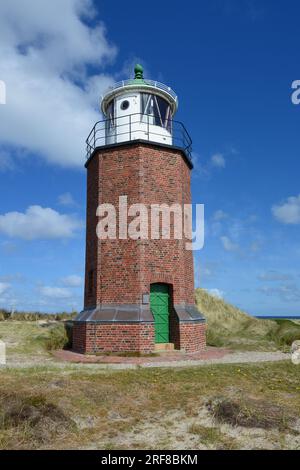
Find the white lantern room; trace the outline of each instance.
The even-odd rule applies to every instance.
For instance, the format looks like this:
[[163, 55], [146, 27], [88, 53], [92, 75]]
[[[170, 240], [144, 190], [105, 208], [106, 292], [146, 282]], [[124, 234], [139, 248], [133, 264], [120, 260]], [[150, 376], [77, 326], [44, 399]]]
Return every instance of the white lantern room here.
[[170, 87], [156, 81], [143, 79], [143, 70], [142, 66], [137, 64], [135, 67], [135, 78], [117, 83], [107, 91], [101, 100], [101, 109], [105, 117], [105, 124], [101, 131], [102, 135], [98, 135], [96, 139], [102, 141], [101, 145], [106, 145], [115, 144], [138, 139], [150, 141], [168, 145], [173, 145], [173, 119], [178, 107], [178, 100], [176, 95]]

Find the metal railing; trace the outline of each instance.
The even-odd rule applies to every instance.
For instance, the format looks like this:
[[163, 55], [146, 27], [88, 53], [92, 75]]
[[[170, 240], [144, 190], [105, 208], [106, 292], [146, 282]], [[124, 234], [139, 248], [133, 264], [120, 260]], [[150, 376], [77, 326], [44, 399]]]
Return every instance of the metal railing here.
[[170, 119], [163, 120], [163, 125], [157, 123], [159, 119], [159, 116], [141, 114], [141, 112], [123, 116], [113, 119], [105, 119], [96, 123], [90, 133], [86, 141], [87, 149], [87, 153], [86, 158], [89, 159], [95, 149], [107, 145], [137, 140], [143, 140], [175, 146], [184, 150], [188, 159], [192, 162], [192, 141], [190, 136], [183, 123]]
[[103, 95], [104, 98], [107, 94], [108, 94], [117, 89], [129, 86], [139, 86], [144, 84], [161, 90], [166, 92], [177, 102], [178, 99], [176, 94], [171, 88], [164, 84], [160, 82], [152, 80], [144, 79], [142, 83], [141, 82], [137, 83], [132, 79], [127, 79], [129, 80], [125, 80], [117, 82], [112, 86], [107, 89]]

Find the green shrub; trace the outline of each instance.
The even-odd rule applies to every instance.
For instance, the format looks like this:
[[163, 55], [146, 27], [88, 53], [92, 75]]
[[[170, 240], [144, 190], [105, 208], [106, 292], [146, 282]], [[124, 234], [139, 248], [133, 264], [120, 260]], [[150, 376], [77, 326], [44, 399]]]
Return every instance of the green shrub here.
[[207, 330], [206, 337], [206, 341], [208, 346], [219, 347], [223, 347], [224, 345], [224, 339], [217, 333], [211, 328], [208, 328]]
[[71, 347], [71, 326], [66, 324], [62, 322], [63, 323], [58, 323], [51, 327], [48, 337], [45, 340], [45, 346], [47, 350], [66, 349]]
[[294, 341], [300, 339], [300, 325], [297, 324], [290, 320], [284, 319], [276, 319], [275, 321], [277, 325], [277, 331], [273, 332], [268, 335], [270, 339], [274, 341], [279, 348], [288, 350]]

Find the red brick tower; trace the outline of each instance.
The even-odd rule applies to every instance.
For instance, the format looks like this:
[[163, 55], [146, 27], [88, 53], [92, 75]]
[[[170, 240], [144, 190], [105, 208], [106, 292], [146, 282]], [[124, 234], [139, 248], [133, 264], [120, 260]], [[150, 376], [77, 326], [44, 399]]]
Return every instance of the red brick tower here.
[[[191, 146], [190, 137], [182, 124], [173, 120], [177, 107], [177, 97], [171, 89], [160, 83], [144, 79], [142, 66], [135, 66], [135, 80], [128, 80], [117, 84], [106, 93], [101, 104], [106, 120], [96, 124], [87, 140], [88, 158], [86, 163], [87, 173], [87, 218], [85, 290], [84, 309], [74, 321], [73, 349], [80, 353], [133, 351], [149, 353], [157, 349], [179, 349], [194, 353], [205, 348], [205, 320], [195, 306], [194, 293], [193, 251], [186, 249], [187, 238], [174, 237], [175, 214], [170, 212], [170, 238], [162, 231], [163, 215], [159, 217], [159, 234], [153, 232], [153, 207], [175, 207], [191, 204], [190, 173], [193, 166], [190, 158]], [[97, 232], [97, 225], [101, 219], [98, 206], [108, 204], [115, 208], [116, 237], [101, 238]], [[143, 225], [144, 231], [128, 237], [130, 224], [138, 215], [140, 222], [138, 229]], [[144, 212], [135, 208], [134, 204], [142, 204], [145, 208]], [[109, 212], [103, 211], [101, 216], [106, 216]], [[127, 220], [123, 220], [125, 210]]]

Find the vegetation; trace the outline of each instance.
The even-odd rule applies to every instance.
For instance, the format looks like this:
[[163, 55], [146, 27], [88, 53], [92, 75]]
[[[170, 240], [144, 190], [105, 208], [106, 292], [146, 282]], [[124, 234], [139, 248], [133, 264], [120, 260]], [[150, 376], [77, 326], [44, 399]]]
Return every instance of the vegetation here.
[[277, 325], [277, 329], [274, 333], [272, 330], [269, 334], [269, 338], [274, 341], [279, 348], [286, 349], [287, 345], [288, 347], [296, 340], [300, 340], [300, 324], [295, 322], [291, 320], [279, 319], [274, 319]]
[[[288, 352], [293, 341], [300, 339], [300, 322], [284, 319], [258, 319], [251, 316], [223, 300], [211, 295], [203, 289], [196, 289], [196, 300], [199, 310], [205, 315], [207, 322], [207, 342], [208, 346], [225, 347], [236, 350], [246, 350], [274, 351], [278, 349]], [[5, 310], [0, 310], [0, 340], [4, 333], [12, 335], [11, 343], [22, 343], [25, 351], [34, 353], [45, 349], [49, 351], [56, 349], [71, 347], [72, 327], [72, 320], [77, 312], [69, 313], [64, 312], [50, 315], [37, 312], [16, 312], [12, 314]], [[22, 326], [15, 328], [13, 324], [22, 324]], [[126, 353], [127, 357], [136, 353]], [[6, 340], [9, 348], [11, 342]], [[20, 341], [17, 336], [21, 336]]]
[[207, 341], [208, 345], [220, 347], [227, 347], [231, 349], [248, 350], [262, 350], [267, 351], [280, 349], [285, 351], [289, 350], [292, 342], [300, 338], [300, 324], [289, 320], [268, 320], [258, 319], [249, 315], [223, 300], [211, 295], [203, 289], [196, 289], [196, 300], [198, 308], [205, 315], [207, 322]]
[[277, 428], [280, 430], [284, 430], [289, 429], [290, 424], [292, 429], [296, 422], [296, 415], [289, 412], [280, 406], [266, 400], [247, 397], [246, 398], [240, 394], [234, 398], [230, 397], [218, 397], [209, 401], [208, 406], [217, 422], [229, 424], [233, 426], [240, 426], [248, 428], [255, 428], [270, 429]]
[[8, 362], [12, 364], [18, 363], [31, 362], [38, 363], [44, 360], [48, 362], [53, 360], [49, 352], [54, 349], [60, 349], [65, 348], [71, 345], [71, 339], [70, 322], [48, 322], [20, 321], [6, 321], [0, 322], [0, 340], [4, 341], [6, 345]]
[[71, 325], [67, 323], [58, 323], [52, 327], [49, 331], [48, 335], [45, 339], [45, 346], [47, 350], [52, 351], [50, 350], [65, 349], [70, 348], [72, 344]]
[[300, 380], [299, 367], [287, 362], [241, 365], [218, 365], [178, 369], [147, 369], [120, 371], [104, 371], [94, 367], [74, 365], [67, 365], [62, 368], [56, 366], [8, 369], [1, 370], [0, 393], [0, 449], [44, 449], [48, 448], [67, 449], [215, 449], [250, 448], [293, 449], [300, 448], [299, 422], [300, 402]]
[[78, 314], [75, 311], [70, 313], [66, 312], [57, 313], [53, 314], [47, 314], [39, 312], [26, 312], [20, 311], [12, 312], [5, 309], [0, 309], [0, 321], [10, 320], [15, 321], [36, 321], [40, 320], [49, 321], [55, 321], [72, 320]]
[[[144, 369], [117, 371], [101, 369], [97, 364], [71, 364], [57, 363], [51, 353], [52, 349], [68, 347], [72, 321], [44, 321], [50, 318], [44, 316], [36, 321], [20, 321], [15, 318], [0, 322], [0, 338], [5, 341], [7, 349], [8, 367], [0, 369], [0, 449], [9, 449], [231, 449], [300, 449], [300, 380], [299, 367], [289, 361], [238, 365], [228, 364], [176, 369]], [[196, 291], [198, 307], [208, 318], [208, 343], [238, 349], [249, 349], [274, 350], [279, 347], [285, 349], [299, 334], [300, 324], [285, 320], [258, 320], [201, 290]]]

